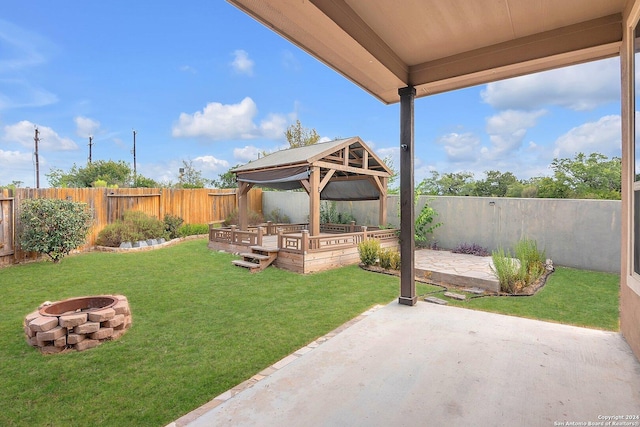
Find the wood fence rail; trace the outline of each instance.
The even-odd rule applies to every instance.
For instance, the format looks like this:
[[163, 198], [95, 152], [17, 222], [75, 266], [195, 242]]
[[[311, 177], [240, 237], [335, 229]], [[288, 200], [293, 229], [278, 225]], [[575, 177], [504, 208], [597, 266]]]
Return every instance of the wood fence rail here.
[[[20, 228], [19, 219], [19, 212], [22, 201], [28, 199], [43, 198], [67, 200], [86, 203], [92, 210], [94, 217], [94, 223], [87, 240], [87, 244], [79, 249], [84, 250], [94, 246], [99, 232], [107, 225], [121, 218], [126, 210], [141, 211], [162, 221], [166, 213], [182, 218], [186, 224], [205, 224], [224, 221], [237, 207], [237, 198], [234, 189], [204, 189], [126, 188], [115, 189], [107, 188], [47, 188], [45, 189], [17, 189], [13, 190], [3, 189], [0, 193], [0, 266], [14, 263], [33, 257], [21, 251], [17, 234]], [[256, 188], [249, 192], [249, 209], [262, 214], [262, 189]]]

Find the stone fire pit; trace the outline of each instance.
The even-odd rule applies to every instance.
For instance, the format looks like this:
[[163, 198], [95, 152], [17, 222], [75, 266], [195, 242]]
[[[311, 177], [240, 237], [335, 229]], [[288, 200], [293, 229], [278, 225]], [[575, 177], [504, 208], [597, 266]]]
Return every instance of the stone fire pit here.
[[40, 306], [38, 310], [27, 315], [24, 320], [24, 329], [28, 344], [37, 348], [43, 353], [59, 353], [67, 349], [71, 349], [79, 351], [95, 347], [106, 340], [114, 340], [120, 338], [132, 324], [132, 318], [127, 298], [122, 295], [103, 295], [74, 298], [52, 303], [48, 302]]

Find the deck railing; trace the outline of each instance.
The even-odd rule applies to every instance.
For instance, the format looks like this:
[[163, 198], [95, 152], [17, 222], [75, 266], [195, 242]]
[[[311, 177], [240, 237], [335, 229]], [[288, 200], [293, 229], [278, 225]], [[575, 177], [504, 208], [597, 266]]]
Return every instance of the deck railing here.
[[[209, 240], [237, 245], [250, 246], [262, 246], [264, 236], [278, 234], [278, 247], [282, 250], [296, 253], [319, 252], [352, 247], [369, 238], [385, 241], [397, 239], [398, 229], [380, 229], [376, 227], [369, 228], [365, 226], [350, 224], [322, 224], [329, 227], [321, 227], [322, 232], [332, 234], [319, 236], [310, 236], [305, 224], [269, 224], [262, 226], [251, 227], [246, 231], [238, 230], [235, 225], [227, 228], [215, 228], [210, 225], [209, 234]], [[357, 230], [353, 232], [344, 232], [343, 230]]]
[[286, 251], [298, 253], [317, 252], [329, 251], [344, 248], [350, 248], [356, 246], [361, 242], [370, 238], [376, 239], [381, 241], [396, 240], [398, 229], [389, 229], [369, 231], [366, 226], [359, 226], [362, 231], [351, 233], [338, 233], [329, 235], [317, 236], [310, 236], [306, 229], [299, 234], [292, 234], [278, 233], [278, 247]]
[[210, 225], [209, 230], [209, 241], [223, 242], [235, 245], [252, 246], [261, 246], [264, 233], [264, 230], [261, 226], [254, 230], [242, 231], [238, 229], [235, 225], [227, 228], [216, 228]]

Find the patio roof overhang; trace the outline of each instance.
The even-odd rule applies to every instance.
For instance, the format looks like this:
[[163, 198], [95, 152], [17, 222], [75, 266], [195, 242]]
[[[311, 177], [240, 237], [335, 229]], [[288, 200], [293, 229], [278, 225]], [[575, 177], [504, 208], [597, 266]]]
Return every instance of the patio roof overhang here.
[[281, 0], [277, 2], [258, 0], [227, 0], [349, 79], [385, 103], [399, 103], [398, 88], [414, 86], [419, 97], [512, 77], [618, 55], [622, 39], [622, 17], [629, 0], [406, 0], [399, 2], [384, 0]]

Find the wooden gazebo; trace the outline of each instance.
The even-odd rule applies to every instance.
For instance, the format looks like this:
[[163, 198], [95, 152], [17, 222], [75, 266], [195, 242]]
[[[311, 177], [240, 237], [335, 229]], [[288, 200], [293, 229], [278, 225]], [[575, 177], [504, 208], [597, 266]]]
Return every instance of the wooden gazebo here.
[[387, 221], [387, 184], [392, 172], [386, 164], [358, 137], [351, 137], [312, 145], [282, 150], [268, 155], [232, 170], [238, 182], [238, 197], [239, 225], [240, 230], [248, 230], [247, 193], [254, 185], [264, 187], [283, 190], [304, 189], [309, 196], [309, 232], [312, 237], [320, 234], [320, 200], [379, 200], [379, 225], [385, 225]]

